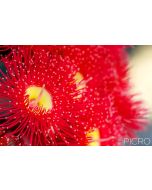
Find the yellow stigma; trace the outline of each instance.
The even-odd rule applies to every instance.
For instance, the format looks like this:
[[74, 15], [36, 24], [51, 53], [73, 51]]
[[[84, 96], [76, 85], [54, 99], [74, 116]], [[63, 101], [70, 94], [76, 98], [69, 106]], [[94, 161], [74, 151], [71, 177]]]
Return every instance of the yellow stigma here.
[[45, 89], [45, 85], [41, 86], [43, 87], [32, 86], [28, 88], [27, 87], [26, 94], [28, 97], [28, 106], [31, 110], [35, 110], [35, 108], [41, 109], [47, 111], [51, 110], [53, 106], [52, 102], [52, 98], [48, 91]]
[[100, 133], [98, 129], [94, 129], [96, 130], [87, 133], [87, 137], [91, 139], [91, 142], [87, 145], [90, 146], [100, 146]]
[[76, 84], [80, 83], [81, 81], [82, 79], [83, 81], [83, 75], [79, 72], [77, 72], [74, 77], [74, 78], [76, 82]]
[[[85, 83], [83, 75], [79, 72], [78, 71], [74, 77], [74, 79], [76, 84], [77, 90], [79, 90], [82, 94], [82, 92], [86, 87], [86, 83]], [[80, 98], [83, 96], [80, 94], [75, 98]]]
[[84, 81], [83, 82], [84, 78], [83, 75], [79, 72], [78, 71], [74, 77], [77, 87], [77, 90], [80, 90], [86, 87], [86, 85]]

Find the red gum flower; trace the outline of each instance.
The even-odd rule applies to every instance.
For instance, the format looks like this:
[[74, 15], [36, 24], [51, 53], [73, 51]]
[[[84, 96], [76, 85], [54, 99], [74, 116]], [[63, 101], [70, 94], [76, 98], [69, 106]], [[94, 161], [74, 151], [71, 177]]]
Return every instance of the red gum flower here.
[[[84, 98], [77, 98], [81, 92], [77, 88], [75, 82], [74, 77], [78, 69], [74, 61], [71, 60], [67, 57], [63, 59], [62, 57], [51, 53], [48, 48], [40, 47], [37, 49], [27, 46], [14, 47], [9, 55], [0, 60], [5, 64], [7, 70], [6, 74], [1, 71], [2, 78], [0, 78], [0, 130], [4, 137], [8, 139], [17, 139], [19, 145], [85, 145], [88, 143], [86, 135], [86, 132], [92, 128], [94, 124], [88, 121], [93, 115], [91, 106], [87, 104], [88, 98], [81, 93]], [[47, 98], [47, 104], [45, 103]]]
[[[12, 106], [14, 113], [18, 114], [18, 118], [11, 121], [6, 118], [2, 115], [0, 119], [4, 122], [0, 125], [3, 128], [2, 132], [8, 131], [7, 134], [12, 134], [25, 141], [23, 144], [42, 145], [84, 145], [88, 143], [87, 140], [92, 141], [90, 137], [86, 139], [86, 132], [97, 129], [99, 129], [100, 136], [99, 143], [102, 145], [118, 145], [124, 137], [132, 137], [136, 130], [140, 129], [145, 122], [144, 118], [145, 110], [141, 108], [141, 102], [137, 102], [133, 101], [133, 96], [129, 94], [130, 85], [128, 81], [127, 70], [127, 58], [125, 50], [125, 46], [32, 46], [24, 47], [13, 47], [14, 50], [12, 55], [3, 60], [7, 67], [8, 72], [12, 75], [17, 74], [9, 80], [7, 75], [2, 81], [3, 89], [7, 90], [5, 94], [0, 91], [0, 97], [7, 97], [10, 101], [15, 94], [17, 97], [12, 99], [15, 104], [8, 104], [8, 100], [4, 105], [0, 104], [3, 110], [7, 110], [8, 117], [12, 120], [12, 114], [9, 113], [11, 109], [6, 106]], [[30, 101], [25, 103], [29, 98], [24, 95], [27, 88], [32, 85], [38, 86], [43, 88], [44, 83], [44, 88], [48, 90], [52, 97], [52, 99], [56, 104], [51, 111], [51, 115], [35, 106], [34, 107], [36, 113], [40, 113], [35, 116], [32, 112], [28, 112], [24, 105], [30, 105], [31, 110], [35, 102]], [[77, 86], [85, 84], [85, 88], [78, 90], [73, 79], [77, 72], [82, 73], [83, 77]], [[8, 121], [17, 123], [17, 127], [11, 127], [11, 130], [6, 130], [6, 121], [8, 126]], [[23, 123], [23, 118], [28, 118], [28, 128], [26, 123], [23, 128], [19, 122]], [[17, 81], [18, 85], [13, 87], [12, 90], [7, 88], [11, 83]], [[15, 105], [17, 101], [21, 102], [20, 107]], [[59, 87], [58, 79], [62, 81]], [[15, 132], [19, 129], [23, 129], [17, 132]], [[15, 65], [19, 65], [17, 69]], [[30, 69], [30, 77], [28, 72]], [[13, 71], [9, 69], [16, 69]]]
[[142, 107], [141, 103], [133, 100], [134, 96], [129, 93], [131, 87], [129, 83], [128, 77], [127, 56], [126, 49], [125, 51], [126, 46], [56, 46], [54, 51], [60, 53], [65, 57], [68, 56], [77, 63], [80, 68], [80, 71], [86, 81], [87, 81], [86, 86], [90, 89], [92, 98], [94, 96], [94, 100], [99, 102], [94, 102], [95, 118], [99, 119], [97, 123], [100, 131], [100, 145], [113, 145], [122, 144], [124, 137], [134, 137], [136, 130], [142, 129], [143, 126], [146, 122], [144, 116], [146, 112]]

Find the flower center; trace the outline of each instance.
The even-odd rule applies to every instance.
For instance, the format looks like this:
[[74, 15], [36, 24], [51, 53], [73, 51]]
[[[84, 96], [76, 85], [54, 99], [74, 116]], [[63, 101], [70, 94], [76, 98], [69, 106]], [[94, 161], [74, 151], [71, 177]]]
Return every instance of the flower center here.
[[88, 146], [100, 146], [100, 133], [98, 129], [93, 130], [95, 131], [91, 131], [87, 133], [87, 137], [90, 138], [91, 138], [91, 142], [89, 142]]
[[79, 72], [77, 72], [74, 77], [75, 83], [76, 81], [77, 89], [77, 90], [81, 90], [85, 88], [86, 86], [85, 82], [83, 81], [84, 79], [83, 75]]
[[25, 103], [31, 111], [35, 113], [46, 112], [50, 111], [53, 107], [52, 98], [49, 92], [45, 89], [45, 85], [41, 86], [43, 87], [31, 86], [28, 88], [27, 87], [26, 94], [27, 98], [28, 96], [26, 103]]
[[79, 99], [82, 98], [82, 94], [84, 90], [86, 87], [86, 81], [84, 81], [84, 79], [83, 75], [79, 72], [77, 72], [74, 77], [74, 78], [76, 85], [77, 90], [79, 90], [80, 94], [77, 96], [75, 97]]

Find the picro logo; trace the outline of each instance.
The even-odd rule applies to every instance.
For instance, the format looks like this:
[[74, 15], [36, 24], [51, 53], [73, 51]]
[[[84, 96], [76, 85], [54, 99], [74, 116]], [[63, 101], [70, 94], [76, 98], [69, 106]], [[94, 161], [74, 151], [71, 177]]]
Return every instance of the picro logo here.
[[132, 145], [136, 146], [134, 145], [140, 145], [147, 146], [151, 144], [152, 140], [152, 139], [148, 138], [124, 138], [123, 141], [124, 145], [127, 145], [134, 146]]

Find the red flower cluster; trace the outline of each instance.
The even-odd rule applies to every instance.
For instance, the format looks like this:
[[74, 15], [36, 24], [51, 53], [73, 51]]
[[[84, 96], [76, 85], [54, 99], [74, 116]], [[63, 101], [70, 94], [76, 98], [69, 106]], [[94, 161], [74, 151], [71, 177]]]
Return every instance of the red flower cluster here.
[[[140, 102], [134, 102], [128, 91], [129, 87], [127, 75], [127, 57], [124, 46], [11, 46], [9, 55], [1, 57], [1, 62], [3, 62], [6, 68], [6, 72], [0, 71], [1, 77], [0, 82], [0, 145], [7, 145], [87, 145], [93, 141], [97, 141], [100, 145], [116, 145], [120, 143], [120, 139], [124, 137], [132, 136], [135, 130], [140, 129], [144, 121], [144, 111], [140, 106]], [[98, 130], [98, 138], [95, 138], [93, 132]]]

